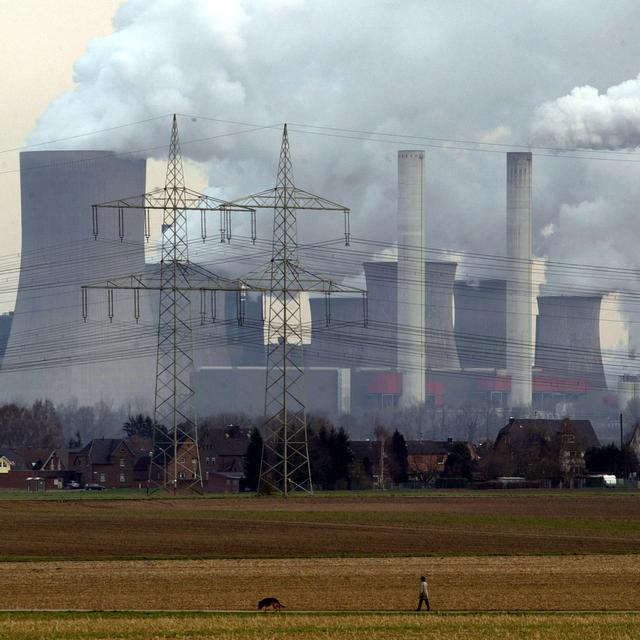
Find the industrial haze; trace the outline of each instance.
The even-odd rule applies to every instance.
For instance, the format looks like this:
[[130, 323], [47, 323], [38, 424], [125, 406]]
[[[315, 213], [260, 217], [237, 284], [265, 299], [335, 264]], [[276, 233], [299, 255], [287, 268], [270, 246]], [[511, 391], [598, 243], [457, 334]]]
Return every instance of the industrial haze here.
[[[332, 245], [320, 251], [313, 242], [328, 235], [321, 221], [301, 222], [302, 242], [309, 245], [305, 260], [332, 276], [362, 282], [369, 290], [369, 328], [357, 327], [360, 300], [334, 299], [330, 326], [324, 327], [324, 301], [311, 299], [315, 335], [305, 358], [319, 380], [310, 386], [310, 407], [335, 414], [384, 407], [383, 395], [402, 405], [407, 379], [414, 380], [411, 398], [422, 400], [415, 387], [423, 359], [430, 373], [425, 392], [429, 403], [458, 403], [496, 393], [507, 406], [529, 405], [533, 394], [606, 394], [630, 362], [616, 354], [607, 381], [602, 345], [625, 346], [625, 322], [637, 322], [634, 269], [639, 266], [633, 226], [639, 190], [630, 153], [640, 143], [640, 46], [632, 22], [636, 3], [622, 2], [604, 15], [596, 2], [540, 3], [534, 13], [500, 2], [501, 21], [487, 21], [487, 3], [469, 4], [464, 13], [444, 3], [407, 3], [400, 12], [389, 3], [368, 11], [368, 3], [214, 3], [198, 0], [144, 2], [132, 0], [118, 8], [112, 35], [92, 42], [75, 66], [75, 88], [51, 102], [28, 141], [50, 151], [23, 152], [21, 164], [23, 248], [19, 291], [0, 384], [4, 400], [51, 396], [56, 402], [107, 400], [119, 404], [153, 396], [154, 299], [146, 298], [141, 325], [133, 323], [127, 301], [119, 301], [115, 325], [100, 318], [100, 304], [86, 326], [75, 306], [77, 285], [145, 269], [141, 221], [133, 221], [125, 243], [120, 243], [113, 225], [99, 243], [91, 245], [89, 204], [145, 191], [144, 158], [164, 158], [168, 111], [180, 112], [185, 155], [205, 168], [210, 195], [227, 198], [273, 185], [279, 123], [290, 122], [296, 184], [351, 206], [354, 257]], [[242, 327], [236, 321], [236, 299], [220, 295], [218, 324], [199, 329], [195, 341], [201, 375], [213, 381], [229, 376], [229, 367], [260, 367], [264, 365], [259, 297], [246, 299]], [[421, 244], [402, 228], [402, 184], [396, 173], [398, 150], [420, 159], [424, 177]], [[194, 259], [237, 275], [249, 270], [247, 227], [239, 222], [232, 245], [204, 244]], [[606, 294], [619, 291], [623, 316], [601, 327], [601, 306], [615, 304]], [[236, 387], [207, 398], [207, 412], [236, 392], [234, 409], [242, 407]], [[270, 223], [259, 224], [258, 253], [268, 252]], [[534, 257], [545, 260], [541, 291], [531, 275]], [[608, 50], [597, 63], [584, 54], [586, 41]], [[518, 387], [516, 398], [504, 399], [506, 379]], [[62, 144], [43, 143], [97, 131]], [[616, 47], [603, 39], [602, 32], [617, 34]], [[523, 216], [518, 232], [508, 229], [517, 215]], [[254, 414], [260, 403], [257, 390], [249, 405]], [[587, 266], [580, 270], [561, 267], [568, 262]], [[422, 257], [406, 261], [407, 250]]]

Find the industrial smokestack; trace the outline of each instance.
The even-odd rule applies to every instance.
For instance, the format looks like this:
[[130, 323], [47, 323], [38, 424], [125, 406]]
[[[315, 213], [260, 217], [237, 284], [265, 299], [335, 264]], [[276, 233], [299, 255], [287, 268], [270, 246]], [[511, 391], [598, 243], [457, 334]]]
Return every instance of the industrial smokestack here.
[[532, 345], [532, 193], [532, 153], [510, 152], [507, 156], [507, 251], [508, 265], [507, 288], [507, 347], [506, 358], [507, 370], [511, 377], [511, 392], [510, 403], [511, 407], [530, 407], [532, 402], [532, 379], [531, 375]]
[[425, 253], [424, 166], [425, 155], [423, 151], [398, 151], [398, 296], [397, 319], [398, 335], [397, 362], [399, 371], [403, 373], [403, 385], [400, 405], [406, 407], [424, 403], [425, 399], [425, 373], [426, 365], [425, 342]]

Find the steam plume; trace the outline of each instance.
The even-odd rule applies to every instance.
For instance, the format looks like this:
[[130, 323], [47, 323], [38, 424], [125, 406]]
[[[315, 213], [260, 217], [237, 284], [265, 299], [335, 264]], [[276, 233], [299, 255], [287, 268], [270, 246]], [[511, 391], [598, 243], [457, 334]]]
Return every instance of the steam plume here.
[[574, 88], [569, 94], [543, 104], [536, 111], [532, 128], [533, 139], [537, 142], [548, 146], [568, 148], [603, 149], [614, 150], [640, 147], [640, 76], [609, 88], [601, 95], [596, 88], [588, 85]]

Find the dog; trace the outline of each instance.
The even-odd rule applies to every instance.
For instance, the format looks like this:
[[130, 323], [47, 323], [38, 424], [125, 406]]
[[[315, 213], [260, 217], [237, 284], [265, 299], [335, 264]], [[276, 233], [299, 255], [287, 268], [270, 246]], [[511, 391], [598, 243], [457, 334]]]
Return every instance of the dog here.
[[258, 602], [258, 610], [264, 610], [271, 609], [275, 611], [279, 611], [286, 607], [280, 603], [278, 599], [274, 597], [268, 597], [264, 598]]

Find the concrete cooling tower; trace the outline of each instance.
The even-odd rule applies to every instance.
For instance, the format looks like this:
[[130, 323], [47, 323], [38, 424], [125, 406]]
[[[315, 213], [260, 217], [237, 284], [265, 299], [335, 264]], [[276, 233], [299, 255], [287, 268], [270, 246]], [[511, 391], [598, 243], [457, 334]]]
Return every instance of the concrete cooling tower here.
[[242, 300], [236, 292], [224, 292], [220, 297], [224, 302], [224, 308], [222, 316], [224, 323], [224, 336], [228, 358], [227, 362], [216, 362], [216, 364], [224, 364], [234, 366], [266, 366], [266, 349], [264, 343], [264, 326], [262, 294], [256, 293], [249, 293]]
[[[398, 267], [396, 262], [365, 262], [364, 266], [369, 304], [369, 324], [365, 334], [367, 343], [365, 359], [370, 367], [389, 368], [397, 368], [396, 350], [408, 349], [403, 337], [399, 341], [395, 323], [398, 286]], [[427, 364], [428, 369], [459, 369], [459, 362], [453, 328], [453, 288], [457, 264], [452, 262], [429, 261], [425, 263], [425, 289], [424, 298], [426, 302], [424, 314], [426, 350], [428, 355]]]
[[363, 326], [363, 301], [361, 297], [346, 297], [335, 295], [331, 298], [329, 309], [330, 321], [327, 326], [327, 307], [324, 297], [311, 299], [311, 311], [313, 322], [313, 336], [311, 344], [304, 350], [304, 361], [306, 366], [351, 368], [377, 366], [376, 363], [370, 364], [366, 359], [366, 350], [368, 338], [368, 328]]
[[604, 392], [607, 388], [601, 352], [599, 321], [602, 295], [591, 296], [538, 296], [538, 309], [535, 364], [544, 373], [552, 376], [574, 380], [583, 379], [587, 381], [589, 391], [597, 391]]
[[483, 279], [476, 281], [457, 281], [454, 286], [455, 306], [455, 336], [461, 366], [466, 369], [479, 368], [505, 369], [506, 362], [506, 281], [499, 279]]
[[2, 400], [29, 403], [38, 398], [48, 398], [56, 402], [67, 402], [76, 399], [79, 404], [93, 404], [101, 400], [115, 405], [135, 401], [139, 407], [153, 407], [157, 329], [157, 310], [152, 310], [148, 299], [142, 296], [140, 324], [134, 323], [131, 292], [114, 292], [113, 321], [109, 322], [105, 291], [90, 291], [88, 322], [82, 320], [80, 286], [144, 271], [143, 212], [126, 211], [124, 241], [120, 241], [117, 211], [101, 210], [98, 241], [92, 237], [92, 204], [145, 193], [146, 162], [101, 151], [37, 151], [22, 153], [20, 157], [21, 179], [22, 247], [19, 287], [13, 321], [0, 375], [0, 396]]

